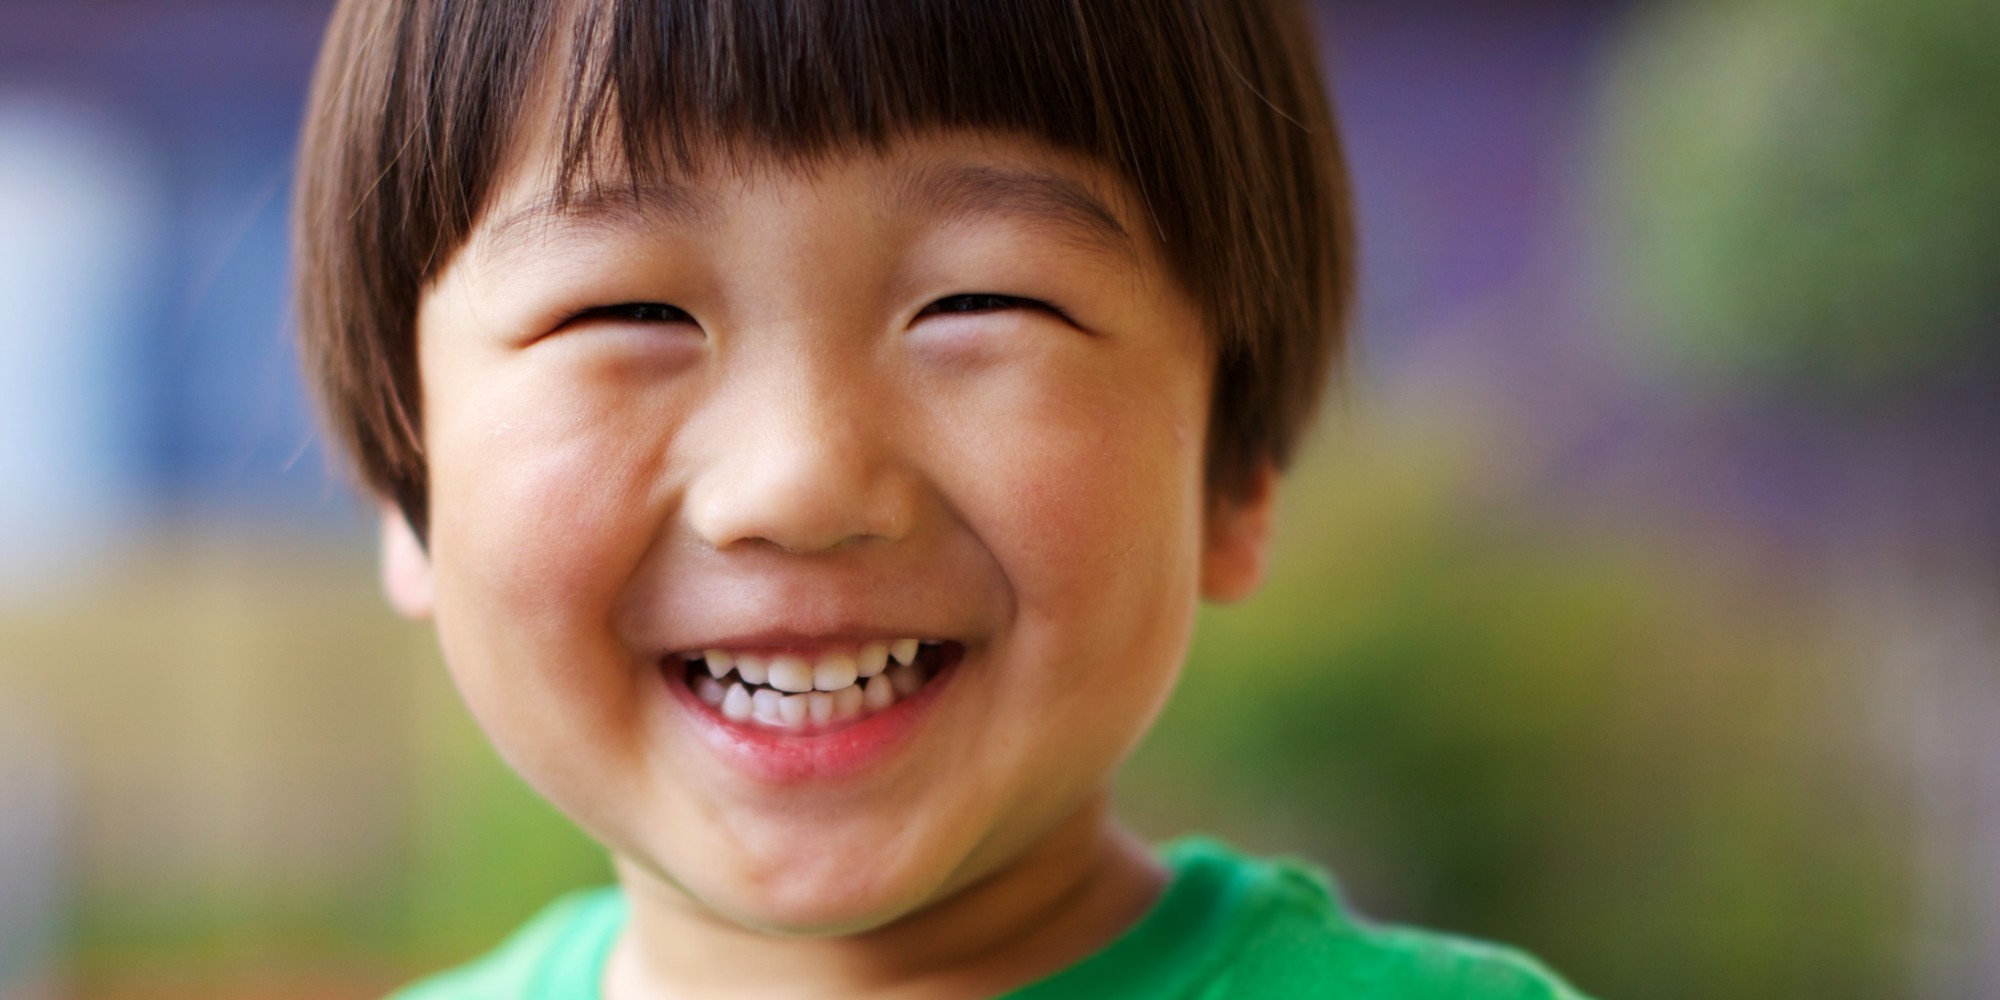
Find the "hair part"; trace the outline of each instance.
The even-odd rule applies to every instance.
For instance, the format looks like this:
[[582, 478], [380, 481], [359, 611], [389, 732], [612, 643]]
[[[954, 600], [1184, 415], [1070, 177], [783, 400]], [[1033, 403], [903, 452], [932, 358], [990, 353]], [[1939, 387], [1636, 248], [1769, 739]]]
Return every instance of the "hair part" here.
[[1338, 137], [1318, 72], [1310, 23], [1294, 0], [434, 0], [341, 0], [334, 13], [309, 98], [296, 207], [297, 283], [304, 362], [328, 420], [369, 489], [398, 504], [421, 533], [428, 510], [415, 330], [421, 293], [470, 236], [541, 87], [552, 87], [561, 140], [557, 197], [621, 180], [636, 183], [686, 172], [718, 145], [795, 162], [884, 147], [899, 138], [936, 130], [990, 131], [1029, 137], [1111, 167], [1136, 193], [1171, 272], [1202, 310], [1216, 359], [1206, 459], [1211, 498], [1244, 491], [1266, 462], [1283, 467], [1297, 449], [1342, 350], [1353, 279], [1350, 197]]

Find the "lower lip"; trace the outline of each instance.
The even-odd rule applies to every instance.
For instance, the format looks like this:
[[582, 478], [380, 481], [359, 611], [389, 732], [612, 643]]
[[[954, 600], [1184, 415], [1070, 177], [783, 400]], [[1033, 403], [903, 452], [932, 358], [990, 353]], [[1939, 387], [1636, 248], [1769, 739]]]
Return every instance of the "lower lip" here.
[[686, 682], [685, 670], [674, 664], [660, 667], [662, 679], [698, 736], [725, 762], [756, 779], [779, 786], [848, 779], [874, 769], [909, 743], [963, 663], [964, 655], [938, 670], [915, 694], [843, 728], [823, 733], [794, 733], [734, 723], [697, 697]]

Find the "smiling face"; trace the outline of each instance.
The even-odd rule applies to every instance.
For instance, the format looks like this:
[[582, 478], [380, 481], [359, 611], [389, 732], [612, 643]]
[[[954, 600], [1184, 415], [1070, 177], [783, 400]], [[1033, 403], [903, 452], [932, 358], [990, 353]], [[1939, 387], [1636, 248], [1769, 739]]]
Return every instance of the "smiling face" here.
[[[450, 670], [479, 723], [524, 779], [620, 856], [621, 870], [669, 896], [748, 927], [803, 933], [847, 933], [891, 922], [999, 870], [1101, 799], [1109, 776], [1155, 715], [1176, 677], [1199, 592], [1231, 597], [1255, 579], [1267, 494], [1211, 517], [1202, 490], [1211, 365], [1199, 313], [1166, 273], [1124, 186], [1106, 172], [1023, 140], [939, 135], [796, 168], [748, 157], [662, 185], [551, 205], [551, 167], [527, 158], [499, 187], [473, 236], [425, 293], [417, 322], [430, 512], [427, 552], [391, 519], [386, 573], [393, 598], [407, 613], [434, 616]], [[924, 640], [917, 667], [848, 687], [846, 657], [864, 672], [897, 640]], [[784, 694], [818, 663], [826, 695]]]

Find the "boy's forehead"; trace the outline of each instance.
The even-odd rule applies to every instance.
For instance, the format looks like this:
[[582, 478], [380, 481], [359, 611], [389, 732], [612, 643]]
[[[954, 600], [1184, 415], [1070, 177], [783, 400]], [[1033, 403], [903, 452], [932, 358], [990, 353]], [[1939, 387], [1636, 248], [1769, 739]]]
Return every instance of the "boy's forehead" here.
[[1005, 221], [1125, 266], [1137, 265], [1146, 254], [1145, 229], [1128, 220], [1144, 216], [1133, 193], [1111, 170], [1032, 142], [985, 135], [933, 135], [898, 140], [881, 149], [865, 148], [803, 158], [739, 149], [698, 159], [692, 170], [654, 169], [639, 177], [621, 165], [605, 168], [598, 159], [588, 175], [565, 184], [551, 159], [539, 170], [517, 172], [511, 183], [504, 183], [471, 239], [488, 264], [534, 250], [553, 235], [616, 235], [661, 230], [711, 232], [726, 220], [732, 196], [781, 174], [811, 185], [842, 174], [842, 191], [866, 199], [868, 208], [902, 221], [937, 227], [989, 220]]

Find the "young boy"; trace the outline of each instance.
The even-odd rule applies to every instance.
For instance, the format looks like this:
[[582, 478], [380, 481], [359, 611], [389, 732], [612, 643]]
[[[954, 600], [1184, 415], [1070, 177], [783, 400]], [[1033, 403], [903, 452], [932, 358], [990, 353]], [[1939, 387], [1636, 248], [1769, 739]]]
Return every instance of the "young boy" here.
[[333, 425], [383, 509], [384, 578], [395, 607], [435, 623], [450, 671], [473, 713], [511, 767], [612, 852], [620, 885], [560, 901], [487, 959], [405, 991], [404, 998], [933, 997], [1569, 998], [1558, 981], [1513, 952], [1356, 922], [1313, 871], [1193, 839], [1154, 854], [1107, 813], [1107, 785], [1172, 688], [1199, 598], [1238, 599], [1259, 582], [1277, 472], [1292, 452], [1338, 351], [1351, 271], [1346, 183], [1303, 12], [1276, 0], [347, 0], [336, 11], [311, 101], [298, 214], [304, 348]]

